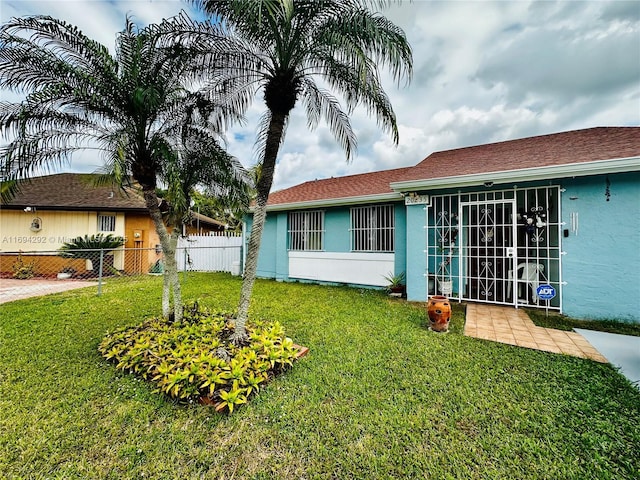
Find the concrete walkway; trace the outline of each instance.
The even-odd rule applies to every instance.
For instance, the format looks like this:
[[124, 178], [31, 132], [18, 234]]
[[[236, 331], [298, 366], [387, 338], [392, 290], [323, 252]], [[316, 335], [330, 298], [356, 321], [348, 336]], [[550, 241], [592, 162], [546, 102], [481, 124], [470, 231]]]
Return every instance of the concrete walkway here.
[[640, 337], [581, 329], [575, 330], [582, 335], [608, 359], [611, 364], [619, 368], [621, 373], [640, 388]]
[[29, 279], [23, 280], [0, 278], [0, 304], [26, 298], [39, 296], [86, 287], [97, 286], [97, 282], [73, 280], [55, 280]]
[[578, 333], [545, 328], [536, 326], [522, 309], [486, 304], [468, 304], [467, 308], [464, 335], [549, 352], [560, 353], [593, 360], [604, 363], [608, 363], [607, 359], [583, 336]]

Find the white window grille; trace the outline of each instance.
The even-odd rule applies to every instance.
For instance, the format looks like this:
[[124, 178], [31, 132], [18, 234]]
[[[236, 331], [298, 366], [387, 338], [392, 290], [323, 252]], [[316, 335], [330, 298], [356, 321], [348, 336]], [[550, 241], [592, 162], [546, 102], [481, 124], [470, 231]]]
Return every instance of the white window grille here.
[[395, 222], [394, 205], [383, 205], [377, 206], [355, 207], [351, 208], [351, 251], [374, 252], [394, 252]]
[[116, 216], [107, 214], [98, 214], [98, 232], [115, 232], [116, 228]]
[[289, 212], [289, 249], [299, 251], [320, 251], [324, 249], [324, 211], [304, 211], [300, 212]]

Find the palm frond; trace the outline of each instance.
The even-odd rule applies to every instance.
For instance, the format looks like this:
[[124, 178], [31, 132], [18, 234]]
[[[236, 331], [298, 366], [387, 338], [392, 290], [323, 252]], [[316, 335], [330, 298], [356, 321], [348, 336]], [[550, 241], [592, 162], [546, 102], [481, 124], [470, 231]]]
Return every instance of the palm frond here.
[[[20, 191], [20, 182], [17, 180], [2, 180], [0, 183], [0, 203], [5, 204], [10, 203]], [[0, 173], [0, 178], [4, 178], [4, 175]]]
[[341, 108], [338, 100], [329, 93], [318, 88], [316, 84], [309, 78], [305, 78], [304, 85], [304, 89], [302, 99], [305, 106], [309, 128], [312, 130], [316, 128], [321, 118], [326, 120], [332, 133], [337, 141], [344, 151], [348, 160], [351, 159], [357, 147], [357, 138], [350, 124], [349, 117]]

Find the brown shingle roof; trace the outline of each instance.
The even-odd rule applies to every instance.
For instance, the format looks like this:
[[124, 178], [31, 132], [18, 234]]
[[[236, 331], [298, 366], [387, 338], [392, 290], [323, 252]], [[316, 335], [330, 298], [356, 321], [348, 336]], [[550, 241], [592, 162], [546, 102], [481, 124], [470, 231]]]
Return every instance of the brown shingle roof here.
[[402, 181], [436, 178], [525, 169], [531, 168], [566, 165], [603, 160], [640, 156], [640, 127], [598, 127], [587, 129], [526, 138], [433, 153], [407, 172], [407, 176]]
[[270, 194], [268, 206], [280, 205], [392, 193], [389, 183], [418, 180], [454, 177], [494, 172], [512, 171], [530, 168], [567, 165], [610, 159], [640, 157], [640, 127], [598, 127], [589, 129], [539, 136], [432, 153], [416, 166], [342, 177], [311, 181]]
[[326, 179], [309, 181], [280, 191], [272, 192], [269, 197], [268, 206], [328, 199], [359, 197], [371, 195], [394, 194], [389, 183], [402, 180], [409, 168], [395, 169]]
[[111, 186], [94, 186], [90, 181], [96, 176], [89, 174], [81, 174], [63, 173], [33, 178], [22, 184], [19, 192], [12, 201], [2, 204], [2, 208], [23, 208], [28, 206], [46, 210], [98, 210], [121, 211], [146, 211], [146, 206], [143, 198], [132, 189], [127, 189], [126, 194]]

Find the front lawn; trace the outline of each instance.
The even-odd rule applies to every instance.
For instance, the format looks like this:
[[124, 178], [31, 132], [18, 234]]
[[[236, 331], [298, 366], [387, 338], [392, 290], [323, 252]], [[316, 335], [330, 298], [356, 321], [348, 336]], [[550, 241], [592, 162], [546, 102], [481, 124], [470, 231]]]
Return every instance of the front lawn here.
[[[586, 360], [525, 349], [461, 336], [462, 310], [458, 305], [451, 334], [429, 333], [424, 308], [374, 291], [261, 281], [256, 284], [252, 316], [280, 322], [294, 342], [310, 347], [311, 352], [230, 415], [217, 414], [209, 407], [179, 404], [153, 392], [154, 386], [117, 370], [100, 356], [97, 347], [107, 331], [137, 323], [159, 312], [161, 279], [153, 277], [134, 282], [115, 280], [106, 283], [102, 298], [91, 289], [0, 305], [0, 468], [3, 478], [148, 478], [159, 479], [234, 478], [241, 479], [356, 478], [547, 478], [614, 479], [634, 478], [640, 470], [640, 392], [610, 366]], [[239, 295], [240, 280], [224, 274], [191, 274], [184, 283], [185, 298], [217, 311], [233, 311]]]

